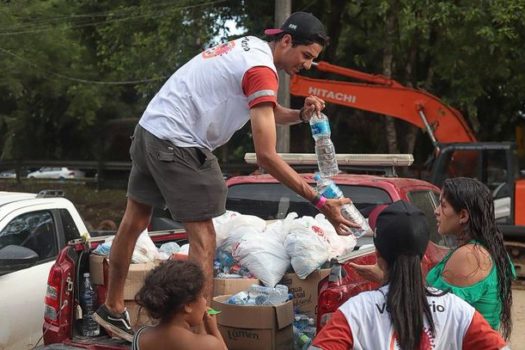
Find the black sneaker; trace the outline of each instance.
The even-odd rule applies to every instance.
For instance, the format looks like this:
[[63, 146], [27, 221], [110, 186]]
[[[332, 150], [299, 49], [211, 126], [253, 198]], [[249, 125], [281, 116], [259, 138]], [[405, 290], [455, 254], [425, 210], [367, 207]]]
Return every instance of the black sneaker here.
[[101, 326], [108, 331], [114, 335], [126, 340], [132, 342], [133, 337], [134, 333], [131, 327], [130, 322], [130, 317], [126, 309], [122, 314], [118, 315], [111, 313], [105, 305], [101, 305], [93, 315], [93, 319]]

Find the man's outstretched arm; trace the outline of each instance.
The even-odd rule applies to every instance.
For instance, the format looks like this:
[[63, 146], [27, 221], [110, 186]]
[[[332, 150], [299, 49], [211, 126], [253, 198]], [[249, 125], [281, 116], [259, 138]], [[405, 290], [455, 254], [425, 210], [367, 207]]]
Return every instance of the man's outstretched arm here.
[[[280, 158], [276, 151], [276, 127], [272, 103], [262, 103], [250, 109], [251, 124], [254, 144], [258, 164], [279, 181], [309, 201], [312, 202], [318, 193], [296, 172], [285, 162]], [[341, 206], [351, 201], [346, 198], [342, 199], [330, 199], [319, 209], [332, 224], [339, 234], [347, 234], [341, 226], [341, 224], [351, 227], [356, 225], [341, 215]]]

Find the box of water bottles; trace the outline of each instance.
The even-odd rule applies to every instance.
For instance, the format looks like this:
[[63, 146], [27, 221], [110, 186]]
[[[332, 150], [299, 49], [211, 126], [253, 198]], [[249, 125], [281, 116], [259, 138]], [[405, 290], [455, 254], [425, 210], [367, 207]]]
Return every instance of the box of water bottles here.
[[228, 278], [228, 276], [221, 277], [223, 278], [218, 277], [214, 278], [214, 296], [235, 294], [244, 290], [247, 290], [251, 285], [256, 284], [256, 285], [261, 284], [259, 280], [255, 278], [237, 278], [239, 277], [232, 278]]
[[[274, 296], [264, 295], [263, 291], [257, 294], [255, 290], [250, 290], [238, 293], [236, 298], [249, 300], [253, 298], [253, 304], [232, 303], [232, 295], [216, 296], [212, 302], [212, 308], [221, 311], [217, 316], [217, 324], [229, 350], [238, 350], [252, 349], [256, 350], [285, 349], [293, 350], [293, 327], [294, 317], [292, 300], [283, 301], [271, 298], [277, 298], [277, 292]], [[258, 286], [264, 288], [268, 287]]]
[[300, 279], [295, 272], [286, 273], [279, 283], [287, 286], [293, 297], [294, 308], [298, 311], [305, 314], [315, 320], [317, 315], [318, 295], [318, 286], [320, 281], [330, 274], [330, 269], [320, 269], [313, 272], [305, 279]]
[[246, 268], [241, 266], [235, 260], [230, 252], [219, 249], [217, 249], [214, 264], [214, 287], [213, 296], [235, 294], [241, 291], [246, 290], [252, 285], [259, 285], [260, 283], [259, 279], [255, 278]]

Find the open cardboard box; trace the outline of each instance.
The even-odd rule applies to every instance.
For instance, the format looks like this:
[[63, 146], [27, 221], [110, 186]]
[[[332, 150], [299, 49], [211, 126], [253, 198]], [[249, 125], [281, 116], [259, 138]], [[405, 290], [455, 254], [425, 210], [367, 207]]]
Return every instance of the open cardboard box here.
[[[134, 300], [136, 294], [140, 289], [144, 283], [144, 279], [148, 272], [158, 265], [162, 261], [155, 261], [146, 263], [130, 264], [128, 274], [126, 278], [124, 290], [124, 300]], [[107, 285], [108, 272], [109, 264], [106, 256], [100, 256], [92, 253], [89, 258], [89, 265], [92, 284], [97, 285]]]
[[259, 279], [253, 278], [214, 278], [214, 291], [213, 296], [226, 295], [232, 295], [237, 293], [241, 291], [245, 291], [249, 289], [253, 284], [259, 285], [260, 283]]
[[219, 328], [229, 350], [281, 350], [293, 349], [293, 331], [292, 327], [294, 318], [292, 300], [276, 306], [247, 306], [226, 304], [226, 302], [230, 295], [224, 295], [213, 298], [211, 307], [222, 312], [217, 315], [217, 320]]
[[300, 279], [295, 272], [287, 273], [285, 274], [279, 284], [286, 285], [289, 289], [289, 293], [293, 293], [293, 300], [294, 308], [298, 310], [298, 311], [307, 315], [315, 320], [317, 315], [318, 295], [318, 283], [324, 278], [329, 275], [331, 269], [321, 269], [313, 272], [304, 280]]

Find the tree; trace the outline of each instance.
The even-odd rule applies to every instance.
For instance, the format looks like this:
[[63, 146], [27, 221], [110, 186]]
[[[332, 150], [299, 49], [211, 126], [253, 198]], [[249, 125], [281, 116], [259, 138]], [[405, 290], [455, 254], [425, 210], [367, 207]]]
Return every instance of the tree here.
[[[64, 3], [59, 1], [38, 2], [24, 1], [3, 3], [0, 9], [2, 45], [0, 49], [0, 68], [4, 74], [0, 84], [0, 128], [2, 144], [2, 158], [15, 158], [27, 157], [56, 158], [69, 156], [73, 148], [78, 149], [77, 153], [87, 156], [88, 148], [74, 138], [93, 124], [96, 110], [101, 101], [94, 98], [98, 93], [93, 86], [79, 83], [73, 77], [77, 76], [90, 65], [84, 58], [85, 51], [68, 30], [68, 22], [54, 22], [65, 12]], [[31, 17], [39, 18], [47, 15], [47, 20], [26, 21]]]
[[[221, 40], [231, 39], [224, 20], [233, 19], [251, 35], [261, 36], [264, 29], [273, 26], [273, 5], [272, 1], [206, 0], [199, 1], [177, 0], [158, 2], [151, 0], [81, 0], [76, 2], [53, 0], [37, 2], [20, 0], [15, 2], [2, 2], [0, 6], [0, 68], [4, 74], [0, 84], [0, 151], [3, 158], [97, 159], [104, 147], [97, 141], [112, 136], [103, 132], [113, 120], [125, 118], [138, 118], [153, 95], [173, 72], [195, 54]], [[329, 62], [371, 73], [386, 73], [407, 86], [425, 89], [461, 111], [482, 140], [512, 140], [515, 123], [525, 103], [525, 50], [522, 44], [525, 40], [525, 0], [475, 0], [471, 1], [389, 0], [351, 1], [339, 0], [294, 0], [292, 11], [311, 11], [326, 24], [332, 43], [320, 56]], [[387, 152], [388, 145], [385, 139], [384, 120], [368, 113], [333, 105], [326, 110], [332, 121], [333, 136], [338, 152]], [[431, 144], [421, 132], [396, 120], [394, 129], [402, 139], [390, 144], [390, 149], [424, 154]], [[225, 161], [237, 160], [253, 145], [246, 127], [234, 137], [221, 158]], [[313, 144], [307, 126], [292, 128], [291, 151], [313, 151]], [[314, 71], [305, 74], [326, 78], [337, 78]], [[300, 107], [303, 99], [293, 98], [292, 107]]]
[[218, 39], [221, 32], [228, 33], [223, 21], [237, 15], [234, 10], [242, 11], [238, 1], [214, 1], [210, 2], [172, 1], [161, 3], [153, 1], [106, 1], [84, 0], [72, 3], [65, 0], [39, 2], [23, 1], [2, 3], [0, 10], [0, 36], [6, 39], [0, 50], [0, 68], [7, 73], [0, 84], [0, 140], [2, 159], [97, 159], [101, 150], [100, 140], [108, 121], [121, 118], [139, 117], [149, 100], [169, 75], [192, 56]]

